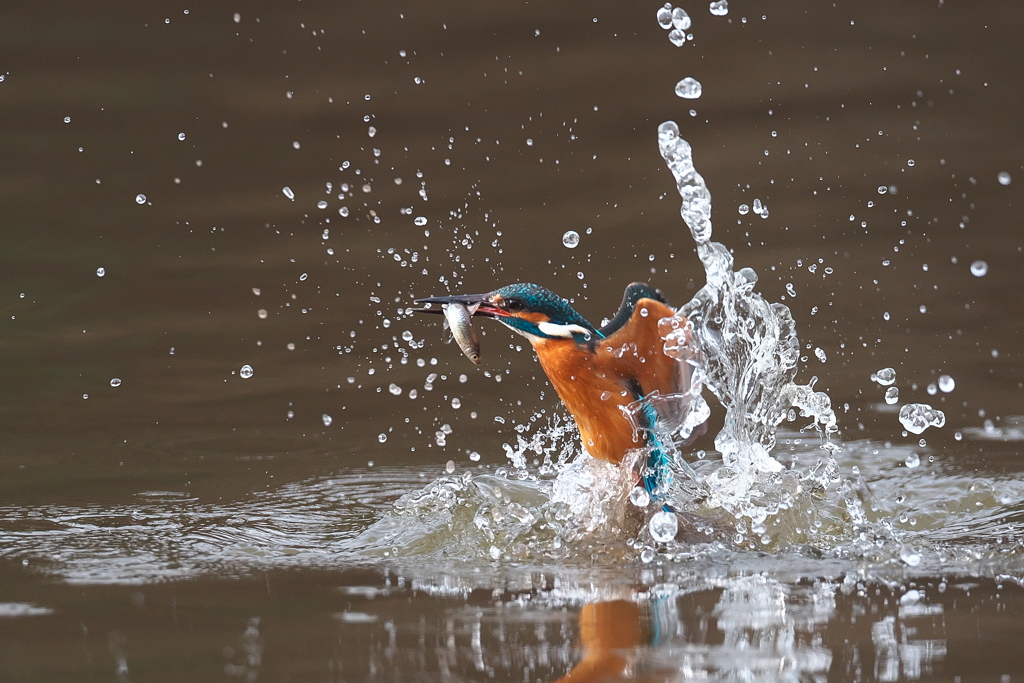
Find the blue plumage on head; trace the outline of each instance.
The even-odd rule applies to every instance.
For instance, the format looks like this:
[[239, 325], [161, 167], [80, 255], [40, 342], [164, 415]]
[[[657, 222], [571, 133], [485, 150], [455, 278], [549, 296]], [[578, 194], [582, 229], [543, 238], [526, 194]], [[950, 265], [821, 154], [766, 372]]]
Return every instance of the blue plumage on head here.
[[554, 323], [562, 325], [574, 324], [596, 333], [596, 328], [579, 313], [564, 299], [545, 287], [530, 283], [517, 283], [505, 286], [495, 291], [491, 295], [497, 295], [506, 301], [519, 301], [523, 306], [523, 310], [545, 314]]

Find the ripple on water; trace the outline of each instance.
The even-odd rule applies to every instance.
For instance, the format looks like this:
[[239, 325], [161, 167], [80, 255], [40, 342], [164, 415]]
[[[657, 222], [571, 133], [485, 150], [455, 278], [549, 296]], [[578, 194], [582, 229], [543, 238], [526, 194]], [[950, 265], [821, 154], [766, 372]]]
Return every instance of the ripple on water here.
[[[585, 456], [545, 474], [508, 468], [501, 474], [484, 467], [444, 476], [438, 467], [421, 469], [377, 467], [288, 484], [234, 501], [210, 503], [175, 491], [146, 491], [128, 506], [11, 506], [0, 508], [0, 554], [72, 582], [140, 582], [205, 575], [234, 575], [277, 567], [323, 567], [384, 562], [431, 568], [429, 574], [465, 571], [491, 578], [540, 568], [561, 573], [604, 571], [623, 579], [647, 566], [641, 558], [645, 549], [659, 569], [681, 575], [715, 566], [730, 573], [743, 567], [775, 576], [836, 576], [868, 566], [878, 575], [929, 574], [1024, 575], [1020, 523], [1024, 483], [1011, 478], [986, 477], [939, 459], [908, 471], [903, 462], [922, 448], [862, 441], [845, 443], [838, 463], [846, 476], [841, 486], [811, 495], [794, 487], [767, 487], [759, 494], [767, 512], [763, 519], [732, 517], [699, 497], [679, 506], [680, 540], [654, 543], [642, 535], [659, 506], [652, 504], [641, 510], [628, 501], [633, 478]], [[787, 469], [817, 453], [818, 439], [787, 431], [779, 435], [779, 456]], [[689, 464], [694, 475], [704, 478], [720, 464], [713, 453]], [[912, 548], [918, 562], [912, 568], [905, 563], [906, 548]], [[757, 523], [765, 525], [769, 543], [761, 543]], [[491, 549], [497, 547], [500, 561], [492, 561]], [[679, 467], [672, 476], [690, 477]], [[765, 549], [774, 553], [766, 563]]]
[[139, 494], [131, 504], [16, 506], [0, 507], [0, 557], [15, 558], [72, 582], [105, 583], [138, 583], [203, 575], [230, 575], [275, 567], [334, 566], [340, 561], [365, 562], [365, 556], [353, 553], [347, 543], [388, 509], [399, 494], [422, 483], [421, 472], [381, 467], [293, 483], [231, 501], [209, 502], [177, 491], [149, 491]]

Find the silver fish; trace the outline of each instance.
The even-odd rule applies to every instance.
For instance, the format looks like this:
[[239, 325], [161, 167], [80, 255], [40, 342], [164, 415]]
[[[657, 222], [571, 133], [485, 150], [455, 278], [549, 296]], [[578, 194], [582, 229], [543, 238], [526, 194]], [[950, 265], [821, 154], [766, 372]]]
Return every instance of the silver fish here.
[[446, 321], [451, 330], [453, 336], [468, 359], [475, 364], [479, 365], [481, 360], [479, 339], [470, 319], [480, 304], [475, 304], [469, 307], [458, 303], [449, 303], [444, 306], [443, 310]]

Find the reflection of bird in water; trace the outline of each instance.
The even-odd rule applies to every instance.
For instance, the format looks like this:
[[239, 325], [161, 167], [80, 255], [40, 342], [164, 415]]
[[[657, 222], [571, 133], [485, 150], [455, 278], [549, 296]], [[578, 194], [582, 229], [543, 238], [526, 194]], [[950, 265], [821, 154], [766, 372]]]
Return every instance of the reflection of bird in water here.
[[[440, 304], [443, 308], [418, 308], [416, 312], [439, 313], [444, 312], [462, 349], [475, 362], [479, 362], [479, 346], [469, 329], [471, 316], [494, 318], [529, 339], [546, 374], [577, 425], [586, 451], [595, 458], [619, 464], [630, 449], [652, 445], [647, 471], [659, 472], [665, 455], [647, 429], [637, 433], [622, 408], [656, 392], [662, 396], [688, 391], [692, 374], [689, 365], [665, 355], [658, 324], [661, 319], [675, 315], [659, 291], [641, 282], [627, 286], [619, 311], [607, 324], [598, 329], [572, 308], [565, 299], [536, 284], [510, 284], [487, 294], [434, 297], [416, 301], [421, 304]], [[652, 474], [644, 478], [645, 487], [653, 493], [659, 482]], [[654, 417], [648, 412], [647, 423], [641, 426], [653, 427]]]
[[590, 603], [583, 606], [579, 618], [580, 642], [584, 657], [564, 676], [556, 683], [582, 683], [586, 681], [598, 681], [615, 680], [623, 671], [629, 662], [627, 656], [639, 646], [646, 644], [650, 637], [644, 632], [642, 615], [638, 604], [628, 600], [611, 601]]

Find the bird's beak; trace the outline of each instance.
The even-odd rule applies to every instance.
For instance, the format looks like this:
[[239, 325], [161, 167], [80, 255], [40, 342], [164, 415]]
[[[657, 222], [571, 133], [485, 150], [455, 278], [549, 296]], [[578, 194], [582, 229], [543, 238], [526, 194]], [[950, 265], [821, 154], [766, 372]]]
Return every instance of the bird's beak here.
[[474, 316], [495, 317], [508, 314], [496, 307], [489, 300], [490, 294], [470, 294], [468, 295], [456, 295], [418, 299], [413, 302], [422, 306], [409, 309], [413, 312], [420, 313], [433, 313], [438, 314], [443, 313], [443, 305], [448, 304], [460, 304], [466, 307]]

